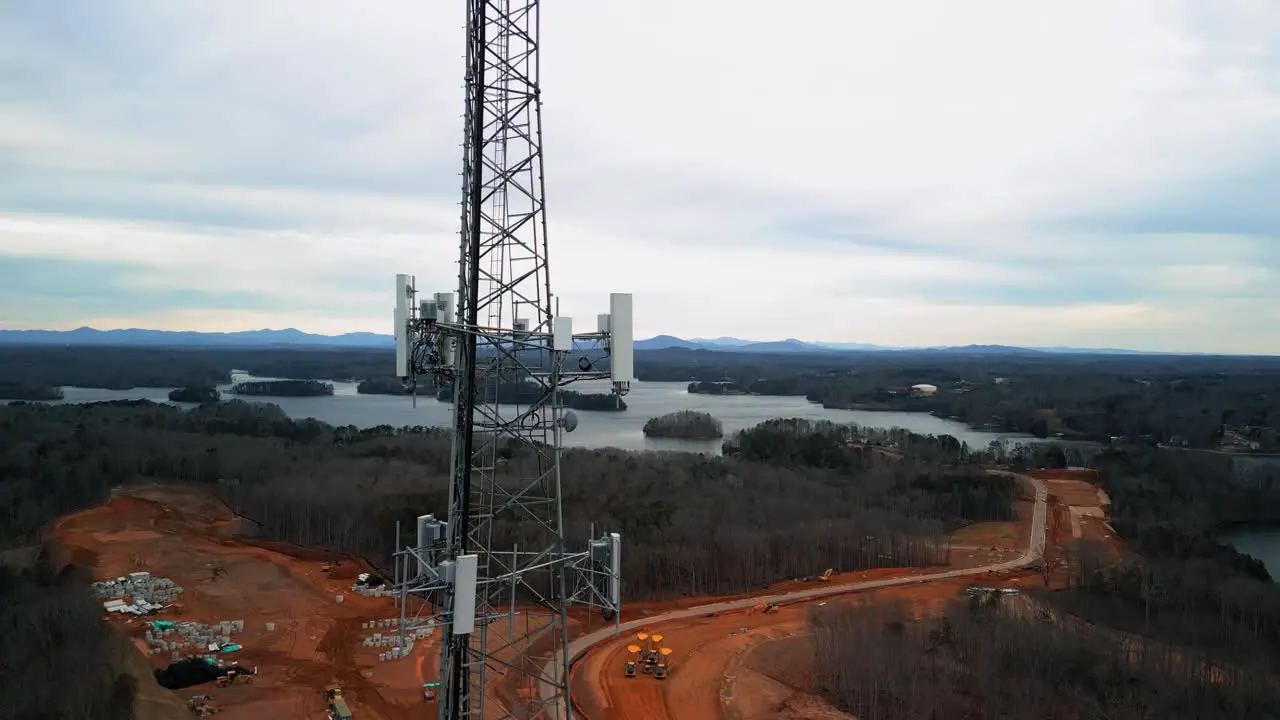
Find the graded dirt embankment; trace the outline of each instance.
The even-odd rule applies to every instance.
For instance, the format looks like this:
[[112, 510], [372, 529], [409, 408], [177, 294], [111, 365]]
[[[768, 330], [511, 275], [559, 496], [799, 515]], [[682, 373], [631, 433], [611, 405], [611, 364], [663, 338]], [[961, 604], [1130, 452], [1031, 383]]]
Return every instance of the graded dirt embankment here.
[[[905, 583], [798, 601], [769, 614], [749, 609], [663, 619], [662, 613], [696, 611], [735, 598], [708, 598], [682, 607], [639, 609], [655, 617], [655, 624], [630, 630], [593, 648], [576, 664], [569, 680], [582, 718], [592, 720], [762, 720], [766, 718], [848, 720], [848, 716], [832, 708], [811, 692], [812, 652], [806, 656], [803, 638], [809, 634], [808, 608], [823, 604], [893, 601], [905, 602], [919, 618], [938, 612], [948, 600], [960, 597], [968, 584], [1022, 588], [1042, 584], [1042, 574], [1013, 567], [1037, 556], [1044, 540], [1046, 516], [1051, 528], [1054, 508], [1066, 509], [1029, 481], [1027, 497], [1016, 504], [1018, 521], [974, 524], [951, 537], [950, 565], [942, 568], [878, 570], [832, 577], [831, 590], [861, 582], [901, 580]], [[633, 678], [624, 677], [627, 644], [638, 643], [635, 634], [641, 630], [663, 634], [663, 645], [672, 648], [670, 677], [664, 681], [640, 672]], [[788, 582], [751, 595], [772, 596], [819, 587], [822, 583]], [[638, 612], [634, 605], [623, 621]], [[977, 572], [956, 577], [963, 569]]]
[[[639, 642], [631, 631], [591, 652], [575, 668], [570, 680], [583, 716], [592, 720], [748, 720], [820, 718], [848, 720], [848, 716], [831, 707], [811, 692], [812, 654], [805, 642], [810, 631], [809, 610], [821, 604], [853, 604], [867, 602], [903, 602], [921, 617], [937, 612], [949, 600], [962, 596], [963, 589], [976, 580], [972, 578], [959, 578], [887, 588], [782, 607], [774, 614], [751, 611], [717, 614], [655, 625], [647, 629], [663, 635], [662, 645], [672, 648], [670, 677], [664, 681], [639, 671], [633, 679], [624, 676], [628, 644]], [[1037, 581], [1030, 573], [1006, 572], [982, 577], [983, 583], [999, 586], [1029, 587]], [[904, 570], [873, 570], [860, 579], [869, 581], [901, 576]]]
[[[359, 559], [347, 557], [333, 575], [321, 571], [321, 564], [335, 555], [282, 544], [234, 539], [239, 521], [222, 505], [200, 489], [176, 487], [150, 487], [121, 492], [104, 505], [65, 517], [55, 524], [53, 533], [76, 562], [90, 567], [99, 580], [141, 571], [168, 578], [184, 588], [182, 615], [165, 613], [153, 619], [214, 623], [224, 620], [244, 620], [244, 630], [231, 636], [243, 649], [223, 655], [230, 662], [259, 667], [254, 684], [220, 689], [208, 684], [179, 691], [145, 686], [144, 698], [167, 694], [182, 702], [193, 694], [212, 693], [226, 720], [273, 718], [325, 718], [323, 689], [330, 682], [341, 684], [359, 718], [390, 720], [420, 716], [422, 708], [420, 683], [435, 676], [436, 650], [432, 641], [419, 642], [410, 658], [380, 663], [377, 648], [364, 648], [362, 639], [374, 631], [361, 629], [364, 623], [397, 616], [390, 599], [363, 597], [349, 590], [356, 573], [369, 570]], [[144, 621], [111, 614], [112, 622], [144, 651]], [[148, 656], [152, 667], [163, 667], [173, 661], [168, 651]]]
[[1064, 543], [1074, 540], [1096, 541], [1104, 545], [1112, 558], [1124, 555], [1125, 547], [1109, 523], [1110, 498], [1099, 485], [1100, 477], [1096, 470], [1081, 468], [1062, 469], [1034, 471], [1028, 474], [1045, 483], [1052, 501], [1060, 507], [1057, 519], [1057, 532], [1059, 540]]
[[[171, 610], [149, 619], [210, 623], [242, 619], [245, 628], [230, 637], [242, 649], [220, 655], [228, 662], [259, 668], [253, 684], [218, 689], [211, 683], [173, 692], [145, 682], [140, 694], [149, 713], [139, 720], [173, 720], [175, 708], [181, 708], [180, 718], [192, 716], [182, 705], [194, 694], [211, 694], [225, 720], [327, 719], [323, 690], [332, 683], [342, 687], [354, 715], [361, 720], [415, 720], [435, 714], [436, 707], [422, 698], [422, 683], [438, 681], [439, 632], [417, 642], [404, 659], [381, 661], [378, 656], [388, 648], [363, 645], [373, 633], [394, 634], [395, 628], [363, 626], [400, 616], [391, 598], [366, 597], [350, 590], [359, 572], [376, 572], [360, 558], [241, 535], [252, 528], [201, 487], [159, 485], [118, 491], [108, 503], [60, 518], [51, 531], [73, 561], [92, 569], [96, 580], [105, 580], [140, 571], [170, 579], [183, 588], [181, 615]], [[511, 662], [524, 640], [542, 644], [546, 621], [521, 609], [511, 628], [505, 618], [490, 625], [490, 646], [500, 663]], [[489, 686], [490, 714], [496, 716], [534, 693], [533, 677], [499, 669]], [[114, 614], [107, 617], [140, 650], [135, 675], [147, 682], [149, 671], [172, 663], [170, 652], [147, 655], [145, 620]], [[342, 562], [328, 573], [321, 569], [330, 559]], [[570, 622], [571, 637], [580, 622]], [[537, 672], [532, 662], [526, 671]]]

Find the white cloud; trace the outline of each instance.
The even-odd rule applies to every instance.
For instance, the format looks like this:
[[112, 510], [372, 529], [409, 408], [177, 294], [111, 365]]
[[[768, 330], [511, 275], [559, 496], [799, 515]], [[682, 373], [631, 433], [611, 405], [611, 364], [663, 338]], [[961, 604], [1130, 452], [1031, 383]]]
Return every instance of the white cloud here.
[[[709, 0], [661, 0], [631, 5], [567, 0], [544, 7], [544, 92], [553, 283], [567, 312], [588, 317], [603, 309], [609, 291], [636, 292], [639, 332], [916, 344], [995, 342], [1280, 351], [1274, 332], [1280, 226], [1239, 231], [1212, 198], [1244, 192], [1266, 199], [1271, 186], [1238, 187], [1239, 178], [1280, 163], [1280, 9], [1262, 1], [1034, 4], [998, 1], [817, 2], [796, 8]], [[0, 184], [0, 275], [5, 255], [129, 263], [134, 287], [250, 293], [265, 299], [260, 315], [230, 308], [95, 319], [96, 323], [220, 329], [265, 325], [384, 330], [391, 274], [416, 270], [423, 287], [451, 289], [456, 282], [463, 22], [461, 7], [404, 0], [331, 0], [322, 12], [297, 0], [264, 0], [253, 5], [149, 1], [115, 4], [80, 42], [61, 42], [37, 11], [0, 10], [0, 65], [24, 63], [0, 80], [0, 116], [0, 159], [31, 178]], [[1183, 209], [1169, 199], [1204, 197], [1201, 222], [1153, 222]], [[90, 322], [90, 309], [65, 324]]]

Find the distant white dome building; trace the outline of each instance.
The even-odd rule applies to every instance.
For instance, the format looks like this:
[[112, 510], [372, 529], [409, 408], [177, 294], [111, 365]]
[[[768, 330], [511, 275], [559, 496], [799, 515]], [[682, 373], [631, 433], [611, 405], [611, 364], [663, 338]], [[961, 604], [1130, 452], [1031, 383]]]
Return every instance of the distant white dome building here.
[[911, 386], [910, 390], [911, 396], [924, 397], [932, 396], [937, 393], [938, 389], [936, 385], [922, 383]]

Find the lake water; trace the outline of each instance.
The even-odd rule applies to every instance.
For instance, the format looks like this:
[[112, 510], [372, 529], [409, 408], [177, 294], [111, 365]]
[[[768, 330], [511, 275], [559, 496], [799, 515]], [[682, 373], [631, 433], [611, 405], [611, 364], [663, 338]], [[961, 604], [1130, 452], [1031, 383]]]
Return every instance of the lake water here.
[[[974, 431], [962, 423], [937, 418], [925, 413], [828, 410], [801, 397], [746, 396], [718, 396], [687, 393], [687, 383], [667, 382], [636, 382], [625, 399], [629, 409], [624, 412], [576, 411], [580, 421], [577, 430], [564, 436], [564, 445], [582, 447], [616, 447], [633, 450], [675, 450], [720, 454], [721, 442], [645, 438], [641, 428], [651, 417], [686, 409], [708, 412], [721, 421], [727, 435], [773, 418], [798, 417], [884, 428], [899, 427], [921, 434], [949, 434], [973, 448], [984, 448], [993, 440], [1036, 441], [1029, 436]], [[292, 418], [314, 418], [329, 424], [368, 427], [385, 424], [395, 426], [415, 425], [449, 426], [451, 406], [430, 396], [413, 399], [405, 396], [359, 395], [356, 383], [334, 382], [334, 396], [294, 398], [252, 398], [278, 405]], [[145, 399], [168, 403], [169, 388], [136, 388], [126, 391], [65, 387], [63, 404], [119, 400]], [[570, 388], [582, 392], [609, 392], [607, 381], [575, 382]], [[241, 373], [232, 374], [235, 382], [262, 379]], [[220, 387], [226, 399], [236, 397], [228, 393], [229, 384]]]
[[1231, 545], [1238, 551], [1249, 555], [1263, 562], [1275, 581], [1280, 581], [1280, 527], [1255, 526], [1230, 532], [1221, 536], [1221, 540]]

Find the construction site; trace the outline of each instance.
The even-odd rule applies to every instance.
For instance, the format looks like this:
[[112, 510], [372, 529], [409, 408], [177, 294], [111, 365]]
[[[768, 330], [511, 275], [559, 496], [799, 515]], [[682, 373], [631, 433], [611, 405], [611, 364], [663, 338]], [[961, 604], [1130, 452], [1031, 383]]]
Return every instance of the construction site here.
[[68, 559], [92, 569], [104, 599], [104, 612], [159, 675], [142, 679], [143, 699], [157, 718], [217, 715], [227, 718], [317, 718], [350, 716], [386, 720], [421, 717], [437, 673], [438, 640], [428, 627], [414, 630], [404, 648], [399, 648], [399, 614], [389, 593], [372, 591], [360, 583], [378, 573], [363, 560], [286, 544], [252, 540], [241, 522], [222, 504], [201, 488], [160, 486], [120, 492], [106, 504], [62, 518], [52, 532]]
[[[754, 602], [749, 598], [716, 598], [664, 608], [626, 609], [623, 615], [641, 628], [592, 645], [574, 666], [572, 678], [575, 706], [580, 716], [592, 720], [749, 720], [786, 719], [855, 720], [831, 706], [813, 690], [813, 651], [809, 643], [809, 608], [831, 604], [904, 603], [917, 620], [938, 613], [949, 601], [971, 595], [1017, 594], [1025, 589], [1045, 586], [1048, 569], [1061, 576], [1066, 568], [1046, 568], [1046, 558], [1064, 556], [1063, 546], [1079, 538], [1114, 538], [1105, 514], [1105, 496], [1096, 487], [1097, 473], [1088, 469], [1030, 472], [1043, 487], [1044, 523], [1039, 526], [1045, 553], [1032, 553], [1036, 498], [1029, 493], [1018, 501], [1018, 522], [973, 524], [951, 535], [951, 563], [946, 568], [888, 569], [842, 574], [827, 573], [771, 586]], [[787, 600], [778, 597], [815, 593], [832, 590], [831, 595]], [[1084, 516], [1080, 533], [1073, 531], [1072, 516]], [[661, 652], [662, 682], [658, 682], [655, 650]], [[680, 617], [662, 622], [661, 615]]]
[[[160, 683], [147, 678], [142, 698], [154, 719], [196, 716], [403, 719], [434, 715], [439, 684], [440, 632], [422, 624], [408, 631], [401, 649], [400, 616], [393, 594], [376, 582], [378, 570], [361, 559], [252, 538], [252, 529], [203, 488], [153, 485], [119, 493], [106, 504], [62, 518], [52, 531], [68, 558], [93, 569], [106, 616], [132, 642]], [[822, 603], [904, 601], [923, 617], [976, 585], [991, 590], [1017, 590], [1045, 583], [1043, 561], [1027, 559], [1038, 505], [1029, 485], [1014, 522], [973, 524], [950, 535], [951, 562], [943, 567], [839, 573], [828, 567], [749, 595], [626, 605], [611, 623], [584, 606], [567, 614], [570, 638], [604, 637], [586, 647], [571, 671], [572, 702], [583, 719], [838, 717], [816, 713], [821, 701], [803, 684], [807, 609]], [[1051, 558], [1075, 538], [1113, 539], [1092, 471], [1044, 471], [1033, 473], [1045, 487], [1045, 556]], [[549, 624], [545, 615], [521, 606], [510, 628], [504, 617], [494, 622], [489, 635], [498, 658], [516, 653], [502, 648], [509, 638], [527, 638], [534, 654], [550, 646], [536, 640]], [[496, 675], [487, 686], [494, 718], [531, 697], [537, 689], [518, 673]]]

